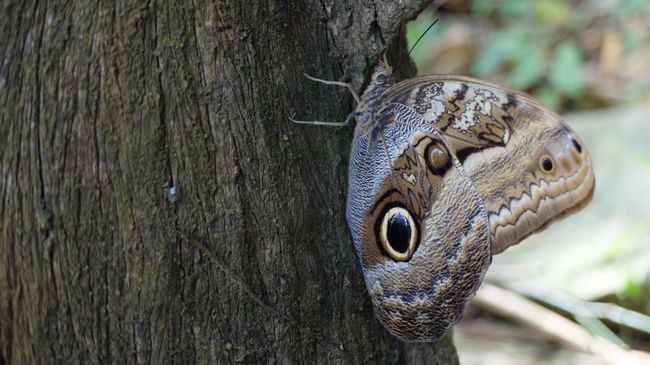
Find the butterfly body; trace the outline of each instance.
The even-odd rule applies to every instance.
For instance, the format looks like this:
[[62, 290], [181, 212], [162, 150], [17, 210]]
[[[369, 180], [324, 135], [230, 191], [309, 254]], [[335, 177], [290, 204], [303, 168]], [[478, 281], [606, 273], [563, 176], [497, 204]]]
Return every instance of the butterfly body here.
[[493, 256], [557, 219], [579, 209], [590, 200], [595, 182], [589, 155], [570, 128], [556, 115], [527, 95], [478, 80], [457, 76], [425, 76], [394, 83], [389, 66], [380, 61], [356, 109], [348, 118], [357, 120], [350, 159], [346, 216], [367, 287], [377, 316], [390, 332], [405, 341], [430, 341], [439, 338], [462, 317], [463, 311], [479, 287]]

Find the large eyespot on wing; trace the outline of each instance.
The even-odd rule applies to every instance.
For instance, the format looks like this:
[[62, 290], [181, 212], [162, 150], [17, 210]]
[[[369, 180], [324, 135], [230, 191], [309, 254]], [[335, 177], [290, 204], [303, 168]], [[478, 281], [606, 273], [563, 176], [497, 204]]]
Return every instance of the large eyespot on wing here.
[[[350, 177], [350, 190], [348, 198], [348, 220], [362, 266], [365, 282], [378, 318], [390, 332], [405, 341], [430, 341], [438, 338], [460, 319], [467, 304], [478, 288], [491, 260], [488, 219], [478, 192], [443, 138], [433, 130], [424, 131], [411, 121], [406, 126], [400, 122], [384, 128], [385, 145], [377, 140], [367, 144], [362, 142], [353, 144]], [[406, 110], [394, 110], [397, 120], [421, 119]], [[390, 155], [390, 165], [387, 159], [387, 150]]]
[[385, 210], [381, 213], [376, 223], [379, 224], [379, 240], [384, 251], [390, 258], [396, 261], [407, 261], [413, 254], [417, 246], [419, 231], [413, 215], [406, 207], [396, 205], [394, 206], [387, 206]]

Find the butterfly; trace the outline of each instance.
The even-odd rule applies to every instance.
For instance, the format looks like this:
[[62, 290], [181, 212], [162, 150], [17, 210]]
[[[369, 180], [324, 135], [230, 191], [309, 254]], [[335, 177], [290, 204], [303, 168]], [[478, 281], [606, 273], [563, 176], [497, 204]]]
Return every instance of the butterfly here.
[[469, 77], [445, 75], [421, 76], [396, 83], [392, 76], [392, 69], [384, 59], [376, 66], [369, 85], [360, 98], [348, 83], [309, 78], [320, 82], [348, 87], [357, 101], [357, 107], [343, 123], [291, 120], [297, 123], [324, 125], [344, 125], [357, 120], [350, 158], [346, 218], [376, 316], [388, 331], [404, 341], [433, 341], [444, 335], [462, 316], [467, 305], [479, 287], [494, 255], [519, 242], [558, 219], [578, 210], [591, 200], [595, 182], [590, 156], [575, 133], [559, 116], [526, 94]]

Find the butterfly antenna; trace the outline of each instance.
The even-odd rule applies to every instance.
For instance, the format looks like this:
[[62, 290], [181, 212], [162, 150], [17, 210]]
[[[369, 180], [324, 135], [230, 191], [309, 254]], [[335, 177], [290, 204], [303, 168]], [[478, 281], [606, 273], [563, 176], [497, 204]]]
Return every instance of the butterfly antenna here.
[[410, 49], [408, 53], [409, 57], [413, 50], [417, 45], [420, 41], [427, 33], [439, 20], [439, 18], [436, 18], [433, 22], [422, 34], [417, 40], [414, 44]]
[[[439, 20], [439, 18], [436, 18], [432, 24], [430, 24], [428, 28], [424, 31], [413, 45], [409, 50], [407, 56], [410, 56], [411, 53], [420, 41], [427, 33]], [[401, 64], [401, 59], [400, 62], [398, 62], [396, 69], [399, 69], [399, 67]]]

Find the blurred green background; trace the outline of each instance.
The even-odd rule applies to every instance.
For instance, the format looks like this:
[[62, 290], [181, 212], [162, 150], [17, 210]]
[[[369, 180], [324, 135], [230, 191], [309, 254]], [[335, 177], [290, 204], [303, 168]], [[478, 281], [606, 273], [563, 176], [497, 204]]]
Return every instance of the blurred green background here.
[[[596, 188], [593, 200], [587, 208], [497, 256], [487, 275], [487, 281], [521, 294], [574, 321], [592, 334], [623, 348], [650, 352], [650, 203], [650, 0], [590, 0], [570, 1], [548, 0], [467, 0], [463, 1], [438, 1], [407, 26], [407, 39], [412, 46], [436, 18], [440, 20], [423, 37], [411, 54], [420, 74], [459, 74], [477, 77], [529, 93], [563, 116], [576, 131], [592, 155], [596, 177]], [[462, 364], [517, 363], [544, 364], [567, 363], [612, 363], [596, 356], [588, 356], [542, 336], [525, 343], [516, 343], [525, 337], [512, 321], [505, 320], [474, 304], [455, 332]], [[507, 353], [514, 342], [520, 357], [488, 357], [488, 353]], [[503, 332], [503, 323], [511, 323], [510, 332]], [[531, 355], [520, 354], [530, 345]]]
[[408, 26], [407, 39], [411, 45], [417, 40], [436, 17], [441, 19], [424, 37], [411, 54], [421, 74], [463, 74], [495, 81], [513, 88], [527, 91], [554, 109], [561, 111], [599, 107], [626, 102], [647, 102], [650, 98], [650, 74], [648, 64], [650, 57], [650, 46], [648, 28], [650, 24], [650, 0], [590, 0], [572, 1], [550, 0], [476, 0], [472, 1], [439, 1]]

